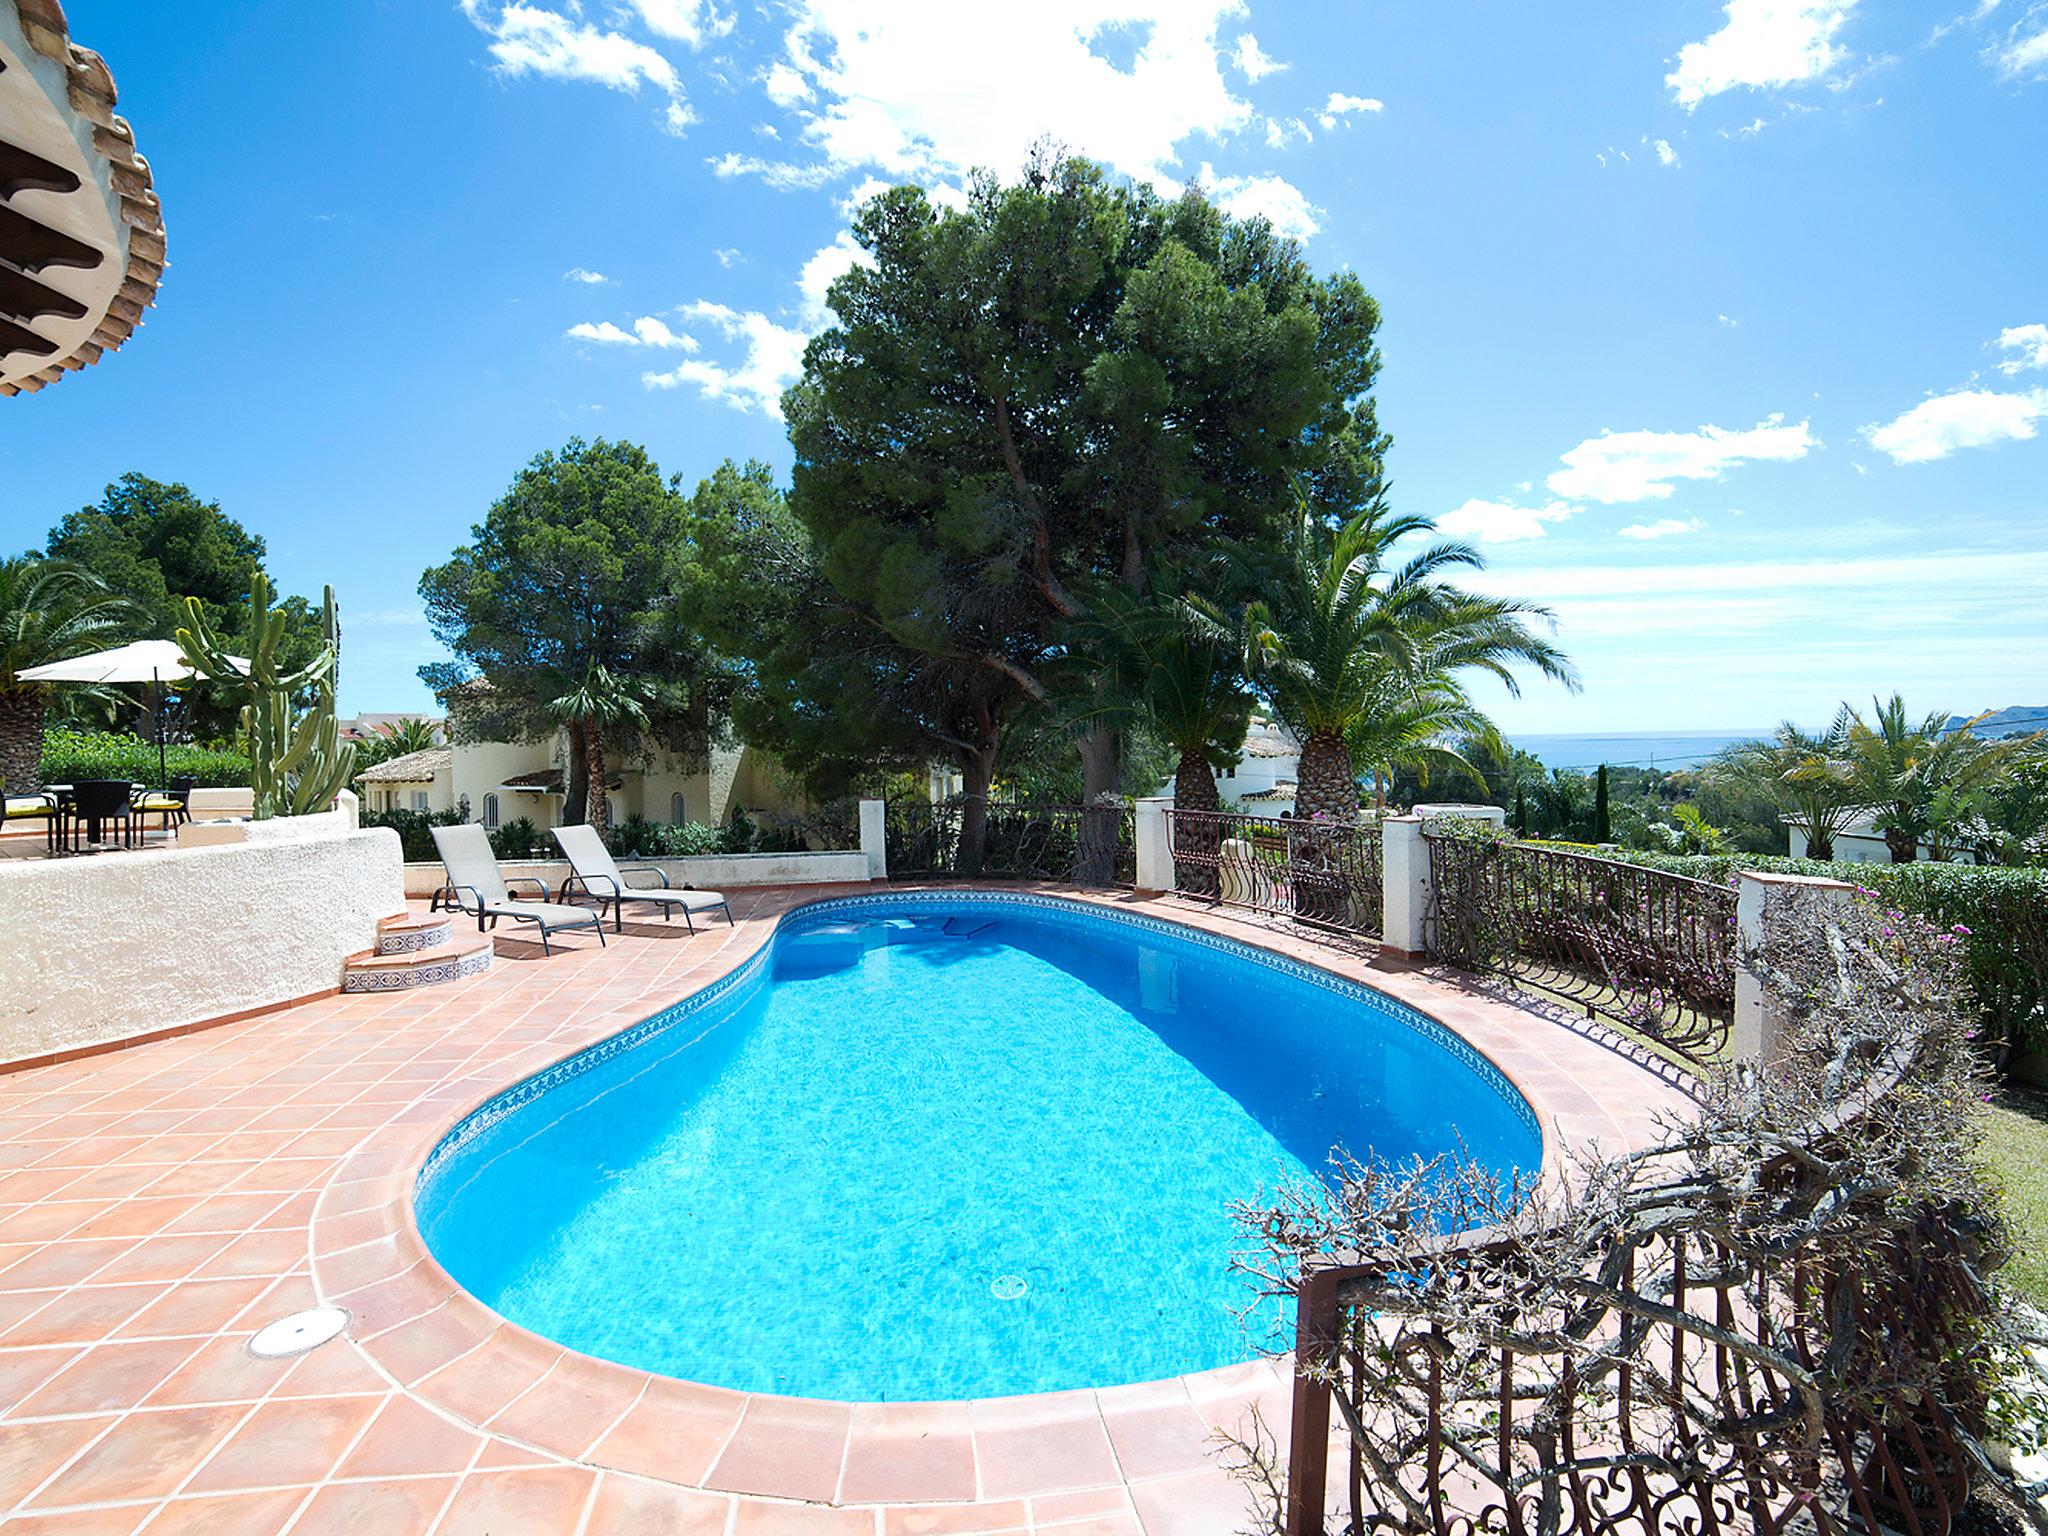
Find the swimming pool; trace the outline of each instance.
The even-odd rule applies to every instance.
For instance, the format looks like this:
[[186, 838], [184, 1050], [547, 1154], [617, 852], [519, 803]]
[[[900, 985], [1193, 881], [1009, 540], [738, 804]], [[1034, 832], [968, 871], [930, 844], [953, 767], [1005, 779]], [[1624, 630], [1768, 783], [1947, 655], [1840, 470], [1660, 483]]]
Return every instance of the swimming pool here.
[[1271, 1342], [1271, 1311], [1239, 1317], [1252, 1295], [1230, 1258], [1245, 1243], [1229, 1204], [1322, 1169], [1333, 1145], [1396, 1159], [1458, 1149], [1502, 1174], [1541, 1162], [1535, 1115], [1495, 1068], [1440, 1026], [1368, 989], [1189, 928], [1055, 898], [963, 891], [845, 898], [794, 912], [760, 954], [700, 994], [498, 1095], [448, 1133], [421, 1172], [414, 1207], [428, 1247], [456, 1280], [507, 1318], [574, 1349], [648, 1370], [742, 1390], [869, 1401], [981, 1397], [1156, 1379], [1240, 1361]]

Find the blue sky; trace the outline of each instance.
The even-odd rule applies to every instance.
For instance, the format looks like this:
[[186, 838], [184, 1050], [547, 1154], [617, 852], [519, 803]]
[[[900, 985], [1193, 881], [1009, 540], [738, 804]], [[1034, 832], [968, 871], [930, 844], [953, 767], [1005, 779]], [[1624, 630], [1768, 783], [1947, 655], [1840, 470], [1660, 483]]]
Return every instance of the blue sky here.
[[0, 544], [20, 549], [126, 469], [190, 483], [264, 536], [287, 589], [339, 588], [347, 627], [345, 708], [425, 707], [413, 668], [436, 655], [414, 593], [419, 570], [457, 545], [526, 458], [575, 434], [632, 438], [692, 483], [726, 454], [789, 463], [774, 405], [844, 261], [845, 204], [869, 184], [911, 178], [945, 193], [971, 164], [1009, 170], [1042, 133], [1167, 188], [1197, 177], [1228, 205], [1296, 231], [1317, 266], [1358, 269], [1386, 310], [1380, 418], [1394, 435], [1394, 498], [1483, 543], [1493, 586], [1552, 602], [1587, 688], [1491, 700], [1509, 732], [1747, 728], [1897, 688], [1925, 710], [2048, 700], [2048, 4], [2038, 0], [1752, 0], [1526, 6], [1093, 0], [985, 7], [952, 0], [786, 0], [728, 8], [678, 0], [407, 0], [230, 6], [67, 0], [74, 37], [106, 54], [164, 199], [172, 265], [145, 329], [97, 368], [0, 407]]

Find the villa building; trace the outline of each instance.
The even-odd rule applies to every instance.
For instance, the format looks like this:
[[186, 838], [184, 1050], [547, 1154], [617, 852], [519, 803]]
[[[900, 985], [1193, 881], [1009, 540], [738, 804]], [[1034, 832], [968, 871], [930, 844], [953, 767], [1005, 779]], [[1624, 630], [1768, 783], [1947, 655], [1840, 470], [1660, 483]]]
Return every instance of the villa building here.
[[[531, 742], [462, 741], [401, 756], [373, 766], [359, 777], [366, 811], [458, 812], [491, 828], [523, 817], [542, 830], [563, 823], [565, 766], [569, 755], [565, 733]], [[654, 747], [609, 764], [611, 811], [615, 821], [636, 815], [661, 823], [724, 822], [738, 806], [752, 811], [788, 809], [790, 801], [767, 754], [751, 747], [713, 744], [706, 758], [691, 766]]]
[[[1234, 766], [1216, 776], [1217, 790], [1225, 806], [1260, 815], [1291, 815], [1294, 809], [1300, 761], [1300, 744], [1278, 722], [1264, 715], [1254, 715]], [[1171, 797], [1175, 789], [1172, 778], [1158, 793]]]

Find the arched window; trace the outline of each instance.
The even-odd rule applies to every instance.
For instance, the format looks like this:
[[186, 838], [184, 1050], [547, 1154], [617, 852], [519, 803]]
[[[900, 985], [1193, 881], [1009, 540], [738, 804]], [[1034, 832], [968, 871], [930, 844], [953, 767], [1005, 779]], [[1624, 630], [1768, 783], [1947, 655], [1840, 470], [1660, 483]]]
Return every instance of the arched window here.
[[487, 793], [483, 800], [483, 824], [486, 828], [495, 829], [499, 824], [499, 801], [496, 793]]
[[686, 804], [684, 794], [676, 791], [671, 798], [671, 814], [672, 822], [677, 825], [684, 825], [687, 821]]

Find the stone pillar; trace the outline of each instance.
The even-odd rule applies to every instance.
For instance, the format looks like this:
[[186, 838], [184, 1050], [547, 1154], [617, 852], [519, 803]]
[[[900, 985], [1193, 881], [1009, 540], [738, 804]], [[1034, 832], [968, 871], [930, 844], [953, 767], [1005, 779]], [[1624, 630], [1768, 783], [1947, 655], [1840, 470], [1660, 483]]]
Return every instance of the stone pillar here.
[[1176, 878], [1171, 849], [1168, 813], [1174, 804], [1169, 797], [1148, 797], [1135, 800], [1136, 889], [1145, 893], [1162, 893], [1176, 890]]
[[1420, 960], [1425, 953], [1424, 923], [1428, 905], [1428, 850], [1422, 836], [1424, 818], [1413, 813], [1382, 818], [1383, 882], [1383, 953], [1398, 958]]
[[887, 879], [886, 834], [885, 803], [879, 799], [862, 799], [859, 803], [859, 827], [860, 851], [866, 855], [870, 881], [883, 881]]
[[1449, 817], [1488, 823], [1496, 827], [1505, 827], [1507, 813], [1504, 808], [1488, 804], [1444, 803], [1417, 804], [1411, 814], [1425, 821], [1443, 817]]
[[1789, 1023], [1788, 1015], [1760, 978], [1749, 967], [1750, 959], [1762, 945], [1765, 907], [1772, 891], [1804, 889], [1822, 893], [1831, 901], [1848, 903], [1854, 888], [1845, 882], [1818, 877], [1745, 870], [1739, 872], [1735, 958], [1735, 1000], [1729, 1047], [1733, 1060], [1769, 1063], [1781, 1056], [1784, 1035]]

